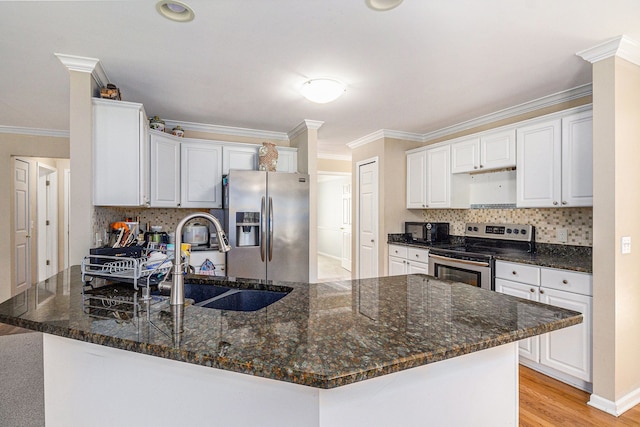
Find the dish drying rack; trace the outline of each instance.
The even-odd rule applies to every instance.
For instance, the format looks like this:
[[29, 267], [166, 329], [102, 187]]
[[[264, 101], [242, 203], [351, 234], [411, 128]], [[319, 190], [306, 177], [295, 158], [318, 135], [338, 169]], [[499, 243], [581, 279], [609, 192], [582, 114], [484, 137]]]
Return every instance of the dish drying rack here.
[[[164, 281], [173, 267], [173, 263], [170, 257], [166, 257], [166, 244], [150, 244], [143, 251], [142, 257], [128, 257], [108, 255], [89, 255], [84, 257], [81, 266], [83, 286], [83, 306], [85, 313], [95, 316], [125, 321], [138, 318], [141, 312], [145, 311], [149, 312], [151, 306], [165, 300], [165, 298], [151, 296], [151, 287]], [[152, 257], [153, 252], [159, 252], [165, 254], [165, 258]], [[94, 282], [95, 278], [104, 280]]]

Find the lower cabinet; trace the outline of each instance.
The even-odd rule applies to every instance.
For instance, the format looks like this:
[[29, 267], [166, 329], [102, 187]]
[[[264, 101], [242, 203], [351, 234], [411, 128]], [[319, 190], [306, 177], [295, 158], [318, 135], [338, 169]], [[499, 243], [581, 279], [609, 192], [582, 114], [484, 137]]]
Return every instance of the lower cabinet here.
[[590, 274], [498, 261], [496, 265], [496, 274], [495, 287], [497, 292], [544, 303], [580, 312], [583, 314], [583, 323], [521, 341], [519, 347], [521, 363], [584, 390], [591, 391], [592, 373], [592, 278]]
[[389, 260], [388, 274], [389, 276], [410, 274], [428, 274], [428, 249], [407, 247], [408, 246], [394, 245], [389, 245]]

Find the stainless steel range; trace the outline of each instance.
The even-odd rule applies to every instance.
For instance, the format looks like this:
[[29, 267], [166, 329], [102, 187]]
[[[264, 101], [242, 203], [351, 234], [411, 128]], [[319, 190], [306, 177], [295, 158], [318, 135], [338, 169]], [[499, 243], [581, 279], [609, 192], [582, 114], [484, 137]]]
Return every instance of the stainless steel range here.
[[499, 254], [516, 255], [535, 252], [535, 229], [532, 225], [514, 224], [466, 223], [464, 244], [435, 246], [431, 247], [429, 253], [429, 274], [442, 279], [458, 281], [490, 290], [494, 290], [494, 272], [495, 256]]

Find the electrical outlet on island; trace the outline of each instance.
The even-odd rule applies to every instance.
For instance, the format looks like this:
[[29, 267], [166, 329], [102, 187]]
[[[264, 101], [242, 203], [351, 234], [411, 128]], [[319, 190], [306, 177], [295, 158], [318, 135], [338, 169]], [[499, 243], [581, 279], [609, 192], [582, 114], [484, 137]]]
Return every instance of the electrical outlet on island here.
[[568, 232], [566, 228], [558, 228], [556, 232], [556, 237], [557, 241], [563, 243], [567, 243], [568, 239]]

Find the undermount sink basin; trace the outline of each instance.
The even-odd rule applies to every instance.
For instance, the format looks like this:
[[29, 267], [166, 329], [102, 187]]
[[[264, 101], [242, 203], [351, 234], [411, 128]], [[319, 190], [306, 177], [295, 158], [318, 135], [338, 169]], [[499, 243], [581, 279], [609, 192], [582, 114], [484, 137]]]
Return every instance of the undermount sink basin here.
[[184, 283], [185, 298], [194, 299], [194, 305], [206, 308], [235, 311], [255, 311], [271, 305], [285, 296], [290, 292], [290, 289], [286, 291], [255, 290], [251, 289], [241, 289], [205, 284], [198, 284]]

